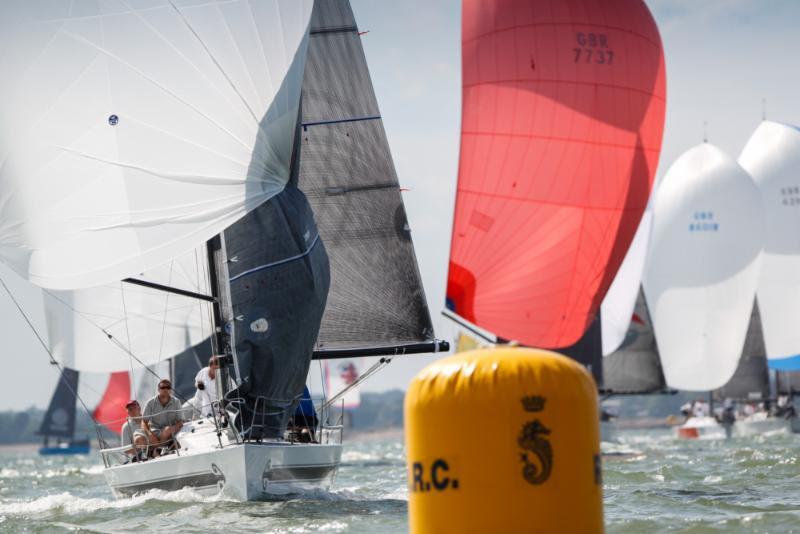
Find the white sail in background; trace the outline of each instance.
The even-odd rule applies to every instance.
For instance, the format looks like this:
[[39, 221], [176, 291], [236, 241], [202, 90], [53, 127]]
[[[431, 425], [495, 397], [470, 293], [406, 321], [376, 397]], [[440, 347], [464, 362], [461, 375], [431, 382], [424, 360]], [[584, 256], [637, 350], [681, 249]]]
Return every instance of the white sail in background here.
[[702, 144], [691, 149], [678, 158], [666, 174], [653, 203], [654, 222], [644, 278], [644, 290], [651, 313], [665, 378], [669, 387], [686, 390], [705, 391], [723, 386], [735, 372], [742, 350], [753, 305], [764, 238], [764, 212], [758, 190], [747, 172], [721, 150], [709, 144]]
[[[212, 312], [209, 303], [194, 298], [122, 282], [114, 282], [95, 287], [70, 291], [43, 290], [48, 343], [53, 356], [65, 366], [82, 371], [107, 372], [127, 370], [157, 363], [173, 356], [211, 336]], [[208, 285], [206, 254], [203, 248], [184, 255], [168, 264], [135, 276], [139, 279], [207, 295], [211, 293]]]
[[800, 130], [796, 127], [765, 120], [757, 128], [747, 143], [738, 161], [751, 175], [761, 192], [765, 209], [766, 235], [757, 295], [769, 366], [777, 370], [790, 371], [800, 370], [800, 331], [797, 321], [800, 316], [800, 239], [797, 234], [800, 229]]
[[649, 206], [645, 211], [629, 249], [601, 305], [601, 330], [603, 356], [607, 356], [617, 350], [625, 339], [631, 322], [641, 282], [648, 246], [652, 222], [652, 210]]
[[159, 266], [199, 245], [284, 188], [287, 183], [307, 46], [312, 0], [261, 0], [38, 1], [12, 0], [2, 3], [0, 25], [0, 259], [34, 284], [55, 289], [72, 289], [102, 285]]

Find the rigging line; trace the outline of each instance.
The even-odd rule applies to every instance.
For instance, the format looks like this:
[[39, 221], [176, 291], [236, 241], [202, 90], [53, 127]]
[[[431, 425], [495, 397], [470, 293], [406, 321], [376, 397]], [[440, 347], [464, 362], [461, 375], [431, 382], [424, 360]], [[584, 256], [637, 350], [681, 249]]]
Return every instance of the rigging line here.
[[[94, 322], [86, 315], [76, 310], [68, 303], [49, 291], [43, 289], [43, 291], [69, 309], [72, 313], [88, 322], [92, 326], [102, 332], [107, 338], [111, 342], [121, 350], [132, 358], [151, 374], [156, 378], [160, 380], [161, 376], [159, 375], [136, 356], [133, 353], [133, 352], [115, 337], [102, 327]], [[179, 399], [185, 402], [187, 400], [177, 395], [173, 389], [173, 394]], [[1, 278], [0, 282], [5, 286]]]
[[70, 391], [80, 403], [83, 408], [94, 424], [97, 425], [98, 423], [93, 414], [88, 408], [77, 392], [70, 385], [64, 374], [63, 367], [57, 362], [49, 348], [40, 335], [12, 293], [7, 286], [2, 278], [0, 278], [0, 283], [3, 287], [37, 339], [48, 355], [50, 359], [50, 363], [56, 366], [62, 379], [67, 387]]
[[443, 316], [450, 319], [458, 325], [468, 330], [482, 339], [487, 342], [494, 344], [500, 343], [499, 337], [495, 336], [494, 339], [488, 335], [478, 330], [478, 328], [448, 309], [443, 309], [441, 312]]
[[228, 74], [199, 35], [194, 28], [185, 17], [183, 13], [175, 4], [172, 0], [167, 0], [186, 27], [193, 35], [204, 50], [212, 62], [217, 68], [249, 113], [261, 132], [265, 135], [267, 135], [254, 111], [234, 83]]
[[[123, 314], [125, 326], [126, 335], [128, 346], [131, 346], [131, 341], [130, 336], [128, 316], [126, 303], [125, 296], [125, 287], [123, 283], [124, 282], [120, 282], [120, 288], [123, 307]], [[133, 360], [129, 355], [129, 361], [131, 372], [131, 379], [132, 385], [136, 383], [135, 373], [134, 370]]]
[[323, 410], [329, 408], [334, 403], [344, 396], [348, 392], [353, 389], [372, 376], [391, 362], [393, 358], [382, 358], [377, 362], [353, 382], [327, 401], [325, 403], [322, 407]]
[[[163, 318], [161, 328], [161, 336], [159, 348], [158, 364], [160, 364], [162, 360], [163, 354], [163, 348], [166, 331], [167, 321], [167, 317], [169, 310], [169, 302], [170, 292], [167, 292], [166, 295], [164, 306]], [[175, 260], [170, 261], [170, 268], [168, 280], [168, 283], [171, 287]]]

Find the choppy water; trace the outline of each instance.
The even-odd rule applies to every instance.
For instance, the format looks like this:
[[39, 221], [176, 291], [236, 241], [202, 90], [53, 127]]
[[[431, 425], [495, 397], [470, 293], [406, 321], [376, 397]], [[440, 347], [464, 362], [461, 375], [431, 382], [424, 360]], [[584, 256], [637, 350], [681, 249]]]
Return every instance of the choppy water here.
[[[148, 532], [162, 529], [171, 533], [204, 531], [265, 532], [406, 532], [407, 497], [403, 446], [400, 437], [387, 437], [348, 443], [343, 458], [343, 464], [334, 491], [263, 503], [239, 503], [200, 496], [188, 490], [169, 493], [154, 491], [130, 499], [115, 500], [105, 485], [98, 457], [42, 458], [31, 452], [0, 452], [0, 532]], [[666, 431], [644, 433], [621, 433], [622, 444], [610, 449], [620, 455], [607, 456], [604, 462], [605, 517], [608, 532], [800, 532], [800, 434], [706, 442], [678, 442]]]

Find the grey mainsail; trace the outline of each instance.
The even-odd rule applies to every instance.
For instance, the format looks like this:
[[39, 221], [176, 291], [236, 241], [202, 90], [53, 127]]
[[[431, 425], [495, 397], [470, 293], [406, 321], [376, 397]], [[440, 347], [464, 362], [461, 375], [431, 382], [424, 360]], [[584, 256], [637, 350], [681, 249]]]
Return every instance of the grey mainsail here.
[[333, 357], [337, 355], [362, 355], [391, 352], [393, 346], [400, 352], [431, 352], [435, 350], [432, 325], [420, 277], [399, 185], [369, 73], [358, 29], [348, 0], [316, 0], [312, 14], [310, 38], [302, 96], [302, 133], [299, 186], [311, 203], [319, 230], [328, 252], [331, 266], [331, 288], [317, 343], [315, 357]]
[[758, 304], [754, 302], [753, 308], [744, 345], [737, 369], [731, 379], [721, 388], [716, 389], [713, 394], [716, 399], [741, 399], [766, 398], [770, 397], [769, 379], [765, 346]]
[[667, 389], [660, 362], [655, 337], [644, 294], [640, 286], [634, 309], [634, 314], [624, 340], [620, 347], [613, 353], [603, 358], [603, 389], [618, 393], [647, 393]]
[[38, 433], [44, 436], [71, 439], [74, 434], [76, 414], [76, 394], [78, 386], [79, 372], [68, 368], [62, 368], [61, 377], [48, 407]]

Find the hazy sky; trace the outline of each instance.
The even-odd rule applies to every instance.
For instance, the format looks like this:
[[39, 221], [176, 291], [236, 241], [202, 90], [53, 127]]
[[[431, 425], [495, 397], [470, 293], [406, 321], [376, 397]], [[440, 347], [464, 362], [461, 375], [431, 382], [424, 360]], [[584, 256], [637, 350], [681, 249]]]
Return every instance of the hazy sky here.
[[[439, 338], [451, 334], [439, 312], [443, 304], [459, 145], [460, 109], [460, 2], [456, 0], [351, 0], [360, 30], [369, 32], [362, 39], [401, 185], [409, 190], [404, 197], [428, 300]], [[767, 118], [800, 125], [800, 107], [797, 103], [800, 74], [796, 25], [800, 17], [800, 2], [793, 0], [652, 0], [647, 2], [660, 28], [667, 61], [667, 123], [658, 174], [662, 175], [681, 152], [702, 141], [704, 121], [708, 122], [708, 140], [736, 157], [762, 117], [762, 99], [766, 99]], [[0, 294], [0, 337], [5, 345], [4, 367], [0, 373], [0, 410], [46, 405], [58, 376], [14, 309]], [[412, 376], [435, 357], [413, 356], [398, 359], [364, 385], [366, 391], [405, 387]], [[96, 377], [83, 383], [87, 401], [94, 403], [104, 385], [102, 377]]]

